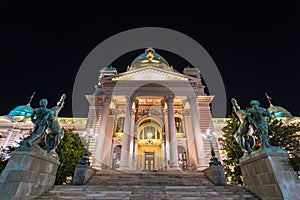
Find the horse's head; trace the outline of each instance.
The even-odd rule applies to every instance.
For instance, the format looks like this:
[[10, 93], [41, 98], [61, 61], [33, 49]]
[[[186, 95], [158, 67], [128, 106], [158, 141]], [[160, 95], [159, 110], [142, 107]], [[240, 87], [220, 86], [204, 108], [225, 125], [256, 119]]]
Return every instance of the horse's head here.
[[232, 102], [234, 112], [237, 114], [237, 112], [241, 111], [240, 110], [240, 107], [237, 102], [235, 98], [232, 98], [231, 100], [231, 104]]

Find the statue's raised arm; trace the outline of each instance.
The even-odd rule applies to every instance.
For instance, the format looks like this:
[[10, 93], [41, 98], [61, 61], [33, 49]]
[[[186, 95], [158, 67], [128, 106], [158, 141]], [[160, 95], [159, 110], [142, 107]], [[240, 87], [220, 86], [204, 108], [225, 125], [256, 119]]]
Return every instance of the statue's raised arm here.
[[48, 120], [49, 124], [48, 127], [50, 131], [46, 136], [46, 146], [47, 152], [53, 154], [54, 156], [58, 156], [57, 155], [55, 151], [64, 135], [63, 129], [60, 126], [58, 122], [58, 114], [63, 107], [65, 102], [66, 95], [64, 94], [63, 94], [60, 99], [57, 103], [57, 105], [50, 109], [50, 116]]
[[56, 117], [57, 119], [58, 115], [58, 114], [63, 107], [65, 102], [66, 95], [64, 94], [63, 94], [60, 99], [57, 103], [57, 105], [52, 108], [51, 107], [51, 111], [54, 111], [55, 112], [55, 116], [52, 117]]
[[240, 123], [238, 129], [235, 134], [235, 138], [239, 145], [249, 154], [253, 151], [253, 146], [254, 148], [255, 142], [254, 137], [252, 136], [250, 131], [249, 129], [250, 123], [247, 114], [248, 113], [244, 110], [240, 109], [240, 107], [237, 102], [236, 99], [232, 98], [231, 101], [233, 107], [232, 107], [234, 112], [237, 116], [239, 120]]

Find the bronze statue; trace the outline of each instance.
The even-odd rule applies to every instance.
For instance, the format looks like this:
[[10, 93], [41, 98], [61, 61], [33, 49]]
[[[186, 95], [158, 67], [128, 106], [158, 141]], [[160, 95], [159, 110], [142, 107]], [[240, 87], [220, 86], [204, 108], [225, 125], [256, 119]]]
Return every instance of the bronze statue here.
[[35, 108], [31, 116], [31, 120], [34, 125], [34, 129], [32, 133], [29, 137], [24, 140], [19, 149], [22, 150], [28, 148], [36, 148], [42, 151], [42, 149], [39, 145], [44, 139], [46, 144], [45, 149], [50, 154], [54, 156], [58, 157], [55, 151], [60, 142], [64, 135], [63, 130], [59, 125], [58, 120], [58, 114], [62, 108], [64, 104], [65, 96], [67, 95], [63, 94], [60, 99], [57, 103], [57, 105], [50, 109], [46, 107], [48, 103], [47, 99], [40, 99], [40, 108]]
[[260, 148], [268, 152], [284, 152], [284, 150], [280, 148], [276, 147], [270, 145], [268, 139], [268, 133], [269, 135], [267, 120], [266, 122], [266, 117], [270, 118], [274, 117], [268, 110], [259, 106], [259, 101], [253, 99], [250, 103], [251, 107], [248, 111], [241, 110], [234, 97], [231, 101], [233, 105], [233, 109], [239, 119], [240, 123], [239, 127], [236, 133], [235, 132], [235, 137], [240, 146], [249, 154], [254, 151], [253, 146], [254, 148], [255, 142], [254, 138], [251, 133], [250, 128], [251, 126], [254, 132], [253, 135], [259, 137], [261, 145]]
[[47, 129], [49, 113], [49, 109], [47, 108], [46, 107], [48, 103], [47, 99], [41, 99], [39, 103], [40, 107], [41, 108], [35, 108], [31, 116], [31, 120], [34, 125], [34, 129], [30, 136], [24, 140], [21, 146], [20, 145], [21, 148], [28, 147], [32, 147], [37, 148], [41, 150], [40, 146], [38, 145], [44, 138], [46, 129]]
[[261, 146], [262, 150], [264, 148], [272, 147], [271, 146], [268, 141], [268, 126], [266, 121], [265, 118], [266, 117], [272, 118], [272, 116], [270, 112], [266, 109], [259, 106], [259, 101], [255, 100], [251, 100], [250, 104], [252, 108], [247, 111], [247, 117], [248, 115], [251, 120], [252, 118], [252, 123], [254, 130], [255, 135], [259, 136], [260, 138]]
[[253, 152], [253, 148], [255, 144], [255, 140], [251, 133], [249, 129], [250, 125], [250, 121], [252, 122], [250, 118], [248, 116], [246, 111], [241, 109], [237, 102], [233, 97], [231, 100], [233, 106], [233, 110], [237, 116], [239, 120], [240, 124], [238, 129], [236, 133], [235, 134], [235, 138], [238, 143], [242, 148], [245, 151], [249, 154], [252, 152]]

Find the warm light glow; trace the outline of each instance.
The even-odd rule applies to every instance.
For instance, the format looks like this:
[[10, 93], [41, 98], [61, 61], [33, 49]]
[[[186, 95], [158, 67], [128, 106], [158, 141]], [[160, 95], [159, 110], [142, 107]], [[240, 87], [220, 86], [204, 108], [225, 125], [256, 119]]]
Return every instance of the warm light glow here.
[[153, 133], [152, 132], [148, 132], [147, 134], [147, 138], [150, 139], [153, 137]]
[[94, 133], [93, 130], [94, 132], [93, 128], [90, 128], [89, 131], [89, 136], [93, 136]]
[[210, 129], [207, 129], [206, 134], [207, 137], [211, 136], [210, 135]]
[[185, 134], [183, 133], [176, 133], [177, 138], [184, 138], [185, 136]]
[[123, 137], [123, 133], [121, 132], [117, 132], [116, 134], [115, 132], [115, 137], [122, 138]]

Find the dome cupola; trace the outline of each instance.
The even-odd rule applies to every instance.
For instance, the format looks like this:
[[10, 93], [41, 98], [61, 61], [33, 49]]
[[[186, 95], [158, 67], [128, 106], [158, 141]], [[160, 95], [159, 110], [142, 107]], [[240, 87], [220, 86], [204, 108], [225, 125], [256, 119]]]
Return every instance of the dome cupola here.
[[136, 58], [134, 60], [128, 68], [127, 72], [128, 71], [150, 66], [155, 67], [156, 67], [169, 71], [174, 71], [172, 67], [169, 64], [163, 57], [156, 53], [154, 49], [150, 47], [146, 49], [144, 53], [140, 55]]

